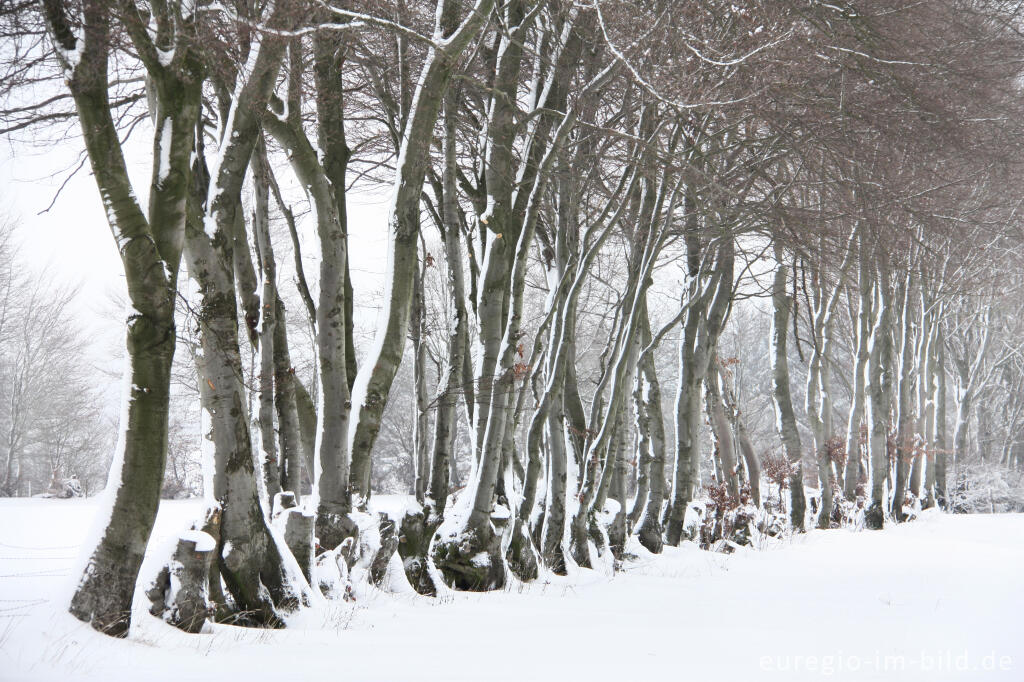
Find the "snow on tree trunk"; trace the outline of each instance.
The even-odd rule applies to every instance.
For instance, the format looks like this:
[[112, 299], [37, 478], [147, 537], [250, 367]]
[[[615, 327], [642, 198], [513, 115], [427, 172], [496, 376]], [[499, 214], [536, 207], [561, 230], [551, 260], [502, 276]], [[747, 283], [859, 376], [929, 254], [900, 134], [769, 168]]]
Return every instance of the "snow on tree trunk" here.
[[153, 152], [148, 216], [143, 213], [132, 188], [110, 102], [108, 74], [113, 8], [105, 2], [87, 0], [81, 4], [82, 22], [80, 33], [75, 30], [62, 0], [48, 0], [41, 5], [58, 64], [72, 95], [91, 167], [124, 268], [130, 305], [126, 328], [127, 363], [125, 369], [119, 438], [108, 478], [103, 507], [95, 523], [94, 540], [85, 542], [81, 576], [68, 607], [74, 616], [111, 635], [124, 636], [129, 628], [136, 580], [156, 516], [166, 456], [170, 373], [175, 344], [174, 306], [186, 215], [190, 156], [199, 109], [200, 83], [194, 49], [190, 49], [189, 26], [163, 37], [162, 47], [176, 47], [181, 53], [166, 66], [156, 64], [154, 43], [133, 7], [123, 13], [130, 40], [138, 50], [152, 81], [151, 114], [154, 124]]
[[416, 410], [413, 433], [414, 473], [414, 496], [420, 504], [424, 504], [430, 476], [429, 447], [428, 432], [429, 425], [426, 368], [427, 358], [425, 318], [426, 314], [423, 286], [426, 266], [427, 253], [423, 253], [424, 264], [419, 267], [415, 278], [409, 334], [412, 345], [414, 368], [414, 389]]
[[[638, 388], [643, 406], [644, 431], [649, 439], [650, 459], [648, 475], [648, 490], [642, 515], [638, 522], [638, 538], [642, 545], [653, 553], [660, 553], [663, 547], [661, 517], [665, 499], [665, 469], [666, 453], [665, 428], [662, 410], [660, 385], [655, 366], [653, 353], [646, 353], [641, 361], [639, 368], [641, 375], [638, 379]], [[641, 313], [641, 343], [646, 349], [652, 342], [646, 298], [643, 302], [644, 309]]]
[[935, 462], [934, 485], [936, 501], [940, 508], [946, 509], [948, 503], [946, 475], [948, 459], [947, 435], [946, 382], [945, 357], [946, 355], [944, 334], [940, 325], [936, 343], [935, 370], [936, 378], [934, 391], [935, 413], [935, 430], [933, 438], [933, 447], [935, 451]]
[[806, 500], [804, 491], [801, 443], [791, 398], [787, 351], [787, 331], [792, 305], [792, 298], [787, 292], [789, 268], [784, 262], [782, 252], [776, 249], [777, 263], [773, 280], [772, 293], [773, 312], [770, 336], [772, 349], [770, 353], [773, 385], [772, 395], [776, 418], [776, 427], [782, 440], [785, 455], [791, 465], [790, 487], [791, 501], [791, 522], [795, 530], [803, 531], [805, 527]]
[[893, 321], [892, 293], [889, 289], [887, 271], [882, 269], [876, 285], [877, 316], [871, 337], [869, 369], [869, 416], [870, 426], [869, 455], [871, 466], [871, 501], [864, 520], [868, 528], [881, 529], [884, 524], [888, 499], [886, 489], [890, 468], [889, 449], [889, 433], [891, 422], [891, 404], [893, 389], [894, 358], [892, 333]]
[[904, 521], [906, 517], [903, 510], [909, 478], [911, 462], [915, 449], [913, 427], [916, 415], [912, 403], [912, 390], [915, 372], [913, 325], [910, 307], [914, 280], [911, 272], [901, 285], [902, 301], [900, 316], [901, 321], [899, 375], [896, 392], [897, 398], [897, 422], [895, 462], [896, 472], [893, 493], [892, 514], [897, 521]]
[[872, 294], [874, 287], [873, 273], [867, 255], [864, 232], [862, 230], [859, 247], [858, 312], [856, 323], [856, 344], [853, 373], [853, 389], [847, 425], [846, 447], [847, 459], [844, 475], [844, 494], [847, 500], [854, 501], [857, 496], [857, 490], [862, 475], [866, 475], [867, 467], [862, 456], [862, 443], [861, 432], [864, 419], [865, 403], [866, 374], [870, 355], [869, 344], [872, 325]]
[[460, 237], [459, 210], [456, 186], [457, 173], [456, 156], [457, 145], [456, 122], [458, 103], [454, 88], [450, 88], [444, 96], [444, 155], [445, 163], [442, 174], [442, 213], [444, 224], [444, 240], [449, 290], [448, 310], [450, 325], [446, 363], [439, 380], [430, 485], [430, 495], [435, 516], [442, 517], [448, 498], [450, 473], [454, 457], [457, 437], [457, 403], [463, 387], [473, 377], [463, 375], [468, 343], [468, 314], [465, 303], [465, 278], [463, 270]]
[[262, 282], [261, 293], [262, 304], [258, 306], [260, 317], [258, 328], [260, 360], [258, 423], [265, 484], [269, 500], [282, 490], [284, 462], [279, 462], [274, 424], [275, 406], [275, 339], [280, 336], [277, 330], [277, 305], [276, 264], [270, 240], [269, 215], [269, 184], [266, 168], [265, 149], [261, 140], [251, 162], [253, 177], [253, 227]]

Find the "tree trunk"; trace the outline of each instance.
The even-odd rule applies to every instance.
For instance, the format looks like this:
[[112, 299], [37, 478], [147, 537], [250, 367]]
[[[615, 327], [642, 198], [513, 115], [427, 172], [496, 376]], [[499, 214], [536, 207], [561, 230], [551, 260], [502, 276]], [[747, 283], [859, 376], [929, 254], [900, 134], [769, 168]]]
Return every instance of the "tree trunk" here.
[[430, 495], [436, 516], [443, 517], [449, 490], [450, 470], [453, 466], [457, 436], [457, 404], [460, 394], [464, 395], [463, 386], [471, 380], [471, 376], [464, 376], [465, 359], [468, 343], [468, 314], [465, 304], [465, 281], [461, 254], [459, 210], [456, 183], [457, 170], [456, 161], [456, 123], [458, 100], [455, 89], [449, 88], [444, 97], [444, 154], [445, 162], [442, 178], [442, 213], [444, 224], [444, 239], [450, 297], [448, 302], [450, 324], [446, 365], [439, 379], [430, 488]]
[[933, 446], [935, 453], [935, 475], [934, 485], [937, 504], [944, 510], [948, 509], [948, 501], [946, 477], [948, 460], [947, 430], [946, 386], [945, 356], [946, 356], [944, 332], [940, 326], [936, 343], [935, 370], [936, 377], [935, 388], [935, 430], [933, 440]]
[[733, 390], [729, 385], [725, 368], [719, 366], [719, 373], [721, 378], [725, 403], [729, 411], [729, 418], [733, 425], [746, 468], [748, 483], [750, 488], [751, 500], [756, 507], [760, 508], [762, 503], [760, 487], [761, 467], [759, 459], [754, 450], [747, 431]]
[[[271, 501], [282, 489], [283, 462], [279, 462], [274, 425], [275, 403], [275, 341], [278, 336], [276, 315], [277, 311], [276, 265], [270, 240], [269, 219], [269, 183], [267, 179], [265, 149], [262, 140], [257, 146], [252, 162], [254, 197], [254, 213], [253, 228], [256, 238], [257, 253], [262, 281], [262, 304], [257, 306], [262, 319], [258, 325], [260, 360], [258, 423], [264, 468], [264, 478], [268, 496]], [[235, 248], [239, 248], [237, 240]]]
[[414, 281], [414, 289], [410, 319], [409, 335], [412, 344], [415, 404], [415, 416], [413, 434], [414, 472], [414, 496], [421, 505], [425, 502], [430, 473], [428, 430], [429, 428], [426, 370], [427, 354], [425, 335], [425, 307], [423, 286], [425, 274], [427, 253], [424, 253], [424, 264], [418, 267], [418, 271]]
[[[642, 545], [653, 553], [661, 553], [663, 546], [661, 516], [666, 498], [665, 483], [666, 441], [664, 419], [662, 409], [660, 385], [655, 366], [653, 353], [646, 353], [639, 367], [642, 378], [644, 411], [650, 442], [651, 456], [648, 475], [649, 487], [642, 519], [639, 524], [638, 537]], [[643, 303], [644, 309], [641, 313], [641, 343], [646, 348], [651, 342], [650, 322], [645, 298]]]
[[861, 430], [864, 417], [866, 375], [869, 358], [869, 341], [871, 333], [873, 311], [872, 306], [873, 276], [862, 231], [860, 247], [858, 292], [859, 296], [856, 339], [856, 353], [854, 361], [853, 391], [848, 419], [846, 445], [847, 461], [844, 476], [844, 496], [851, 501], [856, 500], [858, 486], [862, 473], [866, 471], [866, 466], [861, 455]]
[[914, 431], [913, 427], [915, 416], [913, 411], [911, 394], [914, 380], [913, 329], [910, 307], [913, 279], [910, 274], [902, 286], [903, 299], [901, 320], [902, 324], [898, 383], [897, 393], [896, 472], [892, 504], [892, 514], [899, 523], [906, 519], [903, 510], [910, 471], [911, 461], [914, 456]]
[[[95, 547], [89, 547], [85, 566], [69, 606], [70, 613], [101, 631], [119, 637], [127, 634], [137, 576], [156, 517], [166, 457], [170, 371], [175, 345], [175, 298], [186, 216], [185, 204], [189, 186], [189, 160], [199, 113], [200, 71], [194, 52], [187, 48], [191, 26], [182, 26], [176, 38], [181, 42], [176, 60], [158, 72], [152, 60], [145, 63], [160, 77], [152, 79], [154, 132], [149, 214], [144, 215], [131, 186], [117, 130], [111, 114], [108, 75], [112, 8], [105, 2], [86, 0], [82, 5], [82, 29], [76, 35], [62, 0], [47, 0], [41, 4], [57, 59], [75, 104], [90, 163], [123, 264], [132, 312], [128, 315], [126, 334], [127, 364], [125, 368], [121, 430], [105, 493], [109, 512], [96, 515], [107, 522]], [[147, 56], [154, 54], [152, 43], [126, 13], [132, 37]]]
[[871, 529], [881, 529], [884, 525], [887, 502], [886, 484], [890, 468], [888, 440], [891, 417], [892, 376], [893, 368], [892, 311], [891, 294], [888, 289], [886, 272], [883, 270], [877, 284], [879, 312], [872, 334], [869, 370], [869, 388], [870, 428], [869, 453], [872, 471], [871, 503], [866, 514], [866, 526]]
[[791, 399], [787, 351], [787, 332], [792, 306], [792, 297], [787, 294], [788, 268], [785, 264], [781, 252], [776, 250], [777, 263], [772, 290], [773, 314], [770, 334], [772, 349], [770, 356], [773, 381], [773, 401], [777, 423], [786, 456], [792, 467], [790, 479], [791, 505], [791, 523], [796, 531], [805, 531], [806, 498], [804, 492], [801, 443]]
[[723, 404], [717, 355], [711, 361], [712, 365], [705, 380], [706, 400], [706, 408], [722, 472], [723, 479], [727, 486], [728, 492], [733, 502], [739, 505], [740, 499], [740, 485], [738, 468], [735, 456], [735, 448], [732, 438], [732, 432]]

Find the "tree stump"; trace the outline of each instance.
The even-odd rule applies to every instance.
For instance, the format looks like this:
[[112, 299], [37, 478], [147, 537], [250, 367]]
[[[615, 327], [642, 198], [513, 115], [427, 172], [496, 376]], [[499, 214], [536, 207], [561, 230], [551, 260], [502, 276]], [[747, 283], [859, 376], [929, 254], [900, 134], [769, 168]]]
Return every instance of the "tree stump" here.
[[369, 568], [369, 577], [374, 585], [380, 586], [387, 574], [387, 568], [391, 558], [395, 553], [399, 544], [399, 538], [395, 523], [385, 514], [381, 514], [379, 524], [380, 546], [374, 555]]
[[427, 565], [427, 554], [432, 536], [438, 523], [430, 521], [436, 518], [428, 507], [423, 510], [406, 512], [400, 524], [397, 551], [402, 560], [408, 580], [418, 593], [428, 596], [436, 596], [437, 589], [429, 573]]
[[[295, 506], [283, 508], [284, 522], [284, 540], [297, 561], [304, 577], [312, 584], [312, 569], [314, 558], [314, 536], [315, 516], [304, 512]], [[282, 493], [278, 496], [291, 495], [291, 493]]]
[[190, 633], [199, 633], [205, 621], [213, 611], [209, 601], [208, 583], [211, 563], [216, 549], [216, 541], [208, 534], [201, 531], [191, 530], [182, 534], [170, 562], [160, 571], [154, 584], [146, 593], [152, 604], [150, 610], [152, 614], [162, 618], [171, 625]]

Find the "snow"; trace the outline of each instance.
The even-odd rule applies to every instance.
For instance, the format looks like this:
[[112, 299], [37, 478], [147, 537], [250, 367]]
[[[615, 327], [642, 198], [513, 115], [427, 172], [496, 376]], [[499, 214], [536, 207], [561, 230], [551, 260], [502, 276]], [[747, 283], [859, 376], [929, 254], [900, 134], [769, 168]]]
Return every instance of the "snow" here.
[[158, 183], [164, 183], [170, 172], [170, 156], [172, 144], [172, 123], [170, 118], [165, 118], [160, 127], [159, 159], [159, 163], [157, 179]]
[[175, 56], [175, 49], [173, 48], [166, 50], [156, 48], [159, 63], [166, 68], [171, 64]]
[[[248, 630], [216, 624], [200, 635], [188, 635], [151, 616], [139, 602], [128, 641], [105, 638], [66, 614], [58, 595], [61, 583], [78, 578], [69, 572], [76, 548], [100, 507], [95, 500], [0, 499], [0, 679], [35, 680], [327, 679], [341, 670], [352, 680], [737, 680], [1020, 680], [1024, 656], [1018, 621], [1024, 602], [1019, 572], [1024, 559], [1024, 515], [941, 515], [929, 510], [918, 521], [878, 532], [816, 531], [727, 555], [705, 552], [688, 543], [655, 558], [633, 542], [628, 550], [636, 555], [614, 577], [580, 569], [567, 578], [546, 575], [534, 582], [487, 594], [445, 592], [436, 600], [402, 591], [399, 579], [386, 592], [359, 583], [355, 602], [321, 600], [290, 618], [287, 630]], [[163, 502], [151, 546], [162, 547], [201, 513], [202, 501]], [[510, 651], [525, 652], [510, 662]]]
[[212, 536], [202, 531], [196, 530], [189, 530], [180, 534], [179, 539], [194, 543], [196, 552], [206, 552], [213, 551], [216, 547], [216, 542]]
[[[78, 555], [72, 573], [80, 579], [67, 582], [64, 586], [60, 598], [68, 603], [77, 589], [83, 583], [87, 571], [91, 572], [94, 568], [93, 557], [104, 537], [114, 510], [117, 495], [123, 482], [123, 471], [126, 453], [130, 411], [134, 400], [133, 367], [131, 355], [126, 349], [123, 362], [121, 397], [121, 411], [118, 426], [118, 435], [105, 489], [91, 501], [99, 511], [90, 515], [92, 523], [84, 538], [80, 535], [74, 537], [75, 541], [83, 543], [78, 546]], [[130, 303], [126, 307], [125, 315], [131, 325], [131, 321], [138, 313]]]

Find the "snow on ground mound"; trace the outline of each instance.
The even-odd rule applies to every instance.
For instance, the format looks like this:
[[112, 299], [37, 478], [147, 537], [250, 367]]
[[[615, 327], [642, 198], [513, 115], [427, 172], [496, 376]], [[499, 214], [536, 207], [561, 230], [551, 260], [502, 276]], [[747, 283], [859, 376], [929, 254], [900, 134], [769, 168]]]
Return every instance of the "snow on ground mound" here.
[[[614, 579], [587, 570], [570, 579], [548, 577], [495, 594], [459, 593], [439, 599], [364, 590], [357, 604], [333, 603], [297, 614], [286, 631], [262, 631], [214, 625], [207, 634], [186, 635], [152, 617], [139, 604], [129, 641], [107, 639], [69, 616], [58, 599], [96, 506], [89, 500], [0, 500], [0, 680], [55, 680], [332, 679], [342, 675], [345, 680], [737, 680], [1019, 680], [1024, 679], [1024, 642], [1019, 625], [1024, 599], [1019, 573], [1024, 563], [1024, 515], [950, 516], [931, 513], [913, 523], [879, 532], [820, 531], [727, 556], [701, 551], [690, 544], [653, 557], [634, 542], [629, 549], [637, 555]], [[201, 511], [201, 503], [182, 501], [162, 504], [152, 546], [178, 536]]]

